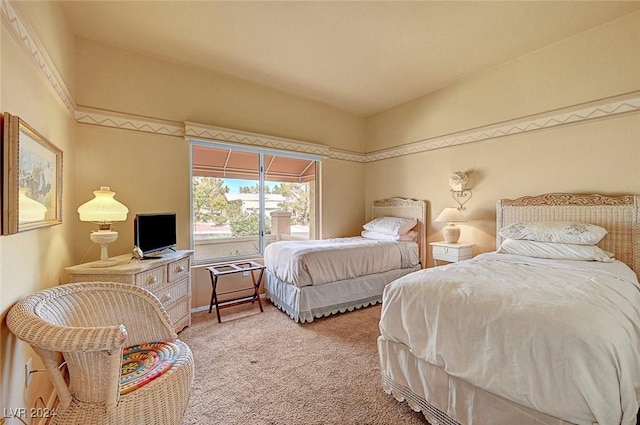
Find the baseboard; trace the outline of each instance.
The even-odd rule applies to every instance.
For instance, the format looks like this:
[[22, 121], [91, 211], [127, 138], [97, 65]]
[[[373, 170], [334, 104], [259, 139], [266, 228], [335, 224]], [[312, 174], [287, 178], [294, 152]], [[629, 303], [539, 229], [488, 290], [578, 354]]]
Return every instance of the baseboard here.
[[[195, 313], [209, 310], [209, 306], [201, 306], [193, 308], [190, 310], [192, 314]], [[266, 294], [260, 294], [261, 301], [267, 299]]]

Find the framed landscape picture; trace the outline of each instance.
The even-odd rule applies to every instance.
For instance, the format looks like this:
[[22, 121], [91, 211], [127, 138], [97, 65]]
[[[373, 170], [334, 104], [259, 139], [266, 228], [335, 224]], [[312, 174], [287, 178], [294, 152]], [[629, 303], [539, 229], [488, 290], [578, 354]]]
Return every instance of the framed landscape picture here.
[[2, 161], [2, 191], [2, 234], [6, 235], [62, 223], [61, 199], [62, 195], [62, 151], [17, 116], [5, 112], [3, 116]]

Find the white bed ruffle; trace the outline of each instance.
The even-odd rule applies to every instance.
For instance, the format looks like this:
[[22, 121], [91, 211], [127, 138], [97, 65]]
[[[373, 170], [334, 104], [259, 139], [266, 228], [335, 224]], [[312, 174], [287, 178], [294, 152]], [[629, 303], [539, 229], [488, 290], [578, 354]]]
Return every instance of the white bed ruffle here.
[[465, 424], [484, 425], [507, 424], [530, 425], [572, 425], [569, 423], [507, 400], [476, 387], [458, 378], [449, 375], [442, 369], [415, 357], [407, 346], [401, 343], [390, 341], [380, 335], [377, 342], [381, 368], [382, 386], [385, 392], [392, 395], [400, 402], [406, 402], [414, 411], [422, 412], [431, 425], [456, 425]]
[[294, 320], [301, 323], [310, 322], [315, 319], [376, 304], [381, 302], [383, 289], [390, 282], [407, 274], [420, 269], [420, 265], [411, 268], [397, 269], [382, 273], [371, 275], [314, 286], [299, 287], [281, 280], [267, 269], [265, 284], [267, 295], [273, 304], [286, 313]]

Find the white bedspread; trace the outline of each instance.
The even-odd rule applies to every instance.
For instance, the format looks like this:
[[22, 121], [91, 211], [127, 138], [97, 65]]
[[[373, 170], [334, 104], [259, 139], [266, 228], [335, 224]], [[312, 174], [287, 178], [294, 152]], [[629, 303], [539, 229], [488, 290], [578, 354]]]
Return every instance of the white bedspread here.
[[301, 286], [316, 285], [353, 278], [370, 274], [380, 273], [396, 269], [412, 267], [418, 264], [418, 245], [414, 242], [398, 242], [374, 240], [361, 237], [351, 237], [322, 240], [290, 241], [280, 241], [269, 244], [265, 250], [264, 258], [266, 267], [280, 279], [286, 282]]
[[640, 394], [640, 292], [635, 274], [622, 262], [604, 263], [578, 261], [540, 260], [504, 254], [489, 253], [461, 263], [418, 271], [394, 281], [385, 288], [380, 328], [384, 338], [405, 344], [416, 357], [442, 368], [450, 374], [497, 395], [572, 423], [580, 424], [635, 425], [638, 406], [636, 391]]

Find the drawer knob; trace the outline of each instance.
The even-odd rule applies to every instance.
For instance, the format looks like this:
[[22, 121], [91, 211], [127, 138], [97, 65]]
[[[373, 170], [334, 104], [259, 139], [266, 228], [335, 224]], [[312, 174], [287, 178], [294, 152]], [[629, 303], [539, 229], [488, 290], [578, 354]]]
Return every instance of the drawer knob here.
[[161, 302], [163, 302], [164, 303], [172, 299], [172, 298], [170, 293], [167, 293], [162, 297]]
[[153, 276], [148, 279], [148, 284], [153, 284], [157, 283], [158, 280], [156, 276]]
[[176, 267], [176, 272], [183, 272], [185, 269], [184, 265], [180, 265]]
[[448, 248], [446, 247], [444, 248], [443, 249], [443, 250], [446, 255], [448, 252]]

